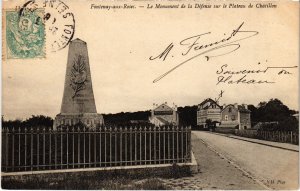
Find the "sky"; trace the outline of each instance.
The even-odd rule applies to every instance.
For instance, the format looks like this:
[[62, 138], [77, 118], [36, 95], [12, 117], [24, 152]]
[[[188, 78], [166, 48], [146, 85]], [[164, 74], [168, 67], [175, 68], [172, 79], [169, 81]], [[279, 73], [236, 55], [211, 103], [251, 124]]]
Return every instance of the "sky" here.
[[[291, 109], [298, 110], [298, 68], [285, 70], [292, 74], [278, 75], [281, 69], [275, 68], [270, 69], [265, 73], [247, 75], [247, 79], [265, 80], [275, 82], [271, 84], [231, 84], [221, 83], [217, 86], [218, 78], [223, 75], [218, 73], [223, 65], [227, 65], [226, 69], [233, 71], [248, 70], [264, 70], [268, 67], [287, 67], [299, 65], [299, 38], [298, 7], [293, 4], [279, 4], [278, 9], [208, 9], [204, 10], [194, 9], [177, 10], [173, 9], [149, 9], [96, 10], [90, 8], [93, 1], [87, 3], [71, 1], [67, 3], [73, 13], [75, 20], [75, 31], [73, 39], [79, 38], [87, 43], [95, 100], [98, 113], [111, 113], [146, 110], [152, 109], [154, 103], [158, 104], [166, 102], [170, 105], [174, 103], [179, 106], [197, 105], [207, 98], [217, 98], [221, 91], [224, 91], [220, 104], [243, 103], [256, 105], [262, 101], [267, 101], [273, 98], [278, 98]], [[7, 119], [25, 119], [33, 115], [45, 115], [53, 117], [60, 112], [64, 85], [68, 51], [68, 47], [55, 52], [50, 52], [49, 45], [56, 37], [46, 33], [46, 58], [24, 59], [5, 59], [5, 38], [3, 43], [4, 53], [2, 64], [2, 114]], [[204, 51], [200, 50], [191, 50], [187, 55], [182, 56], [188, 49], [188, 45], [194, 38], [181, 42], [185, 39], [203, 34], [197, 41], [199, 46], [219, 41], [231, 35], [242, 23], [241, 31], [258, 31], [257, 35], [239, 42], [239, 48], [232, 53], [227, 53], [236, 46], [216, 50], [205, 55], [210, 56], [209, 60], [204, 56], [197, 57], [187, 62], [156, 83], [152, 81], [177, 65]], [[160, 59], [150, 60], [149, 57], [155, 57], [161, 54], [171, 43], [174, 45], [164, 61]], [[244, 33], [240, 32], [231, 39], [243, 37]], [[232, 79], [238, 80], [244, 75], [233, 75]], [[109, 5], [98, 0], [95, 4]], [[147, 5], [141, 1], [139, 5]]]

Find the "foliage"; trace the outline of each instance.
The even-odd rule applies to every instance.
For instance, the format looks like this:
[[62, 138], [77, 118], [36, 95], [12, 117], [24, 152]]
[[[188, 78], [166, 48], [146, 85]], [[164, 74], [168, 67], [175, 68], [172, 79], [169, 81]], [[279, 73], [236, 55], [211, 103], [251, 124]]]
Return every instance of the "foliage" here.
[[147, 122], [151, 114], [150, 110], [146, 110], [148, 111], [127, 112], [122, 112], [114, 114], [103, 114], [105, 124], [112, 125], [120, 125], [124, 126], [127, 125], [132, 124], [132, 120], [139, 120], [139, 125], [145, 125], [150, 124]]
[[277, 123], [267, 124], [263, 125], [261, 129], [260, 130], [277, 131], [294, 131], [298, 132], [299, 128], [297, 119], [294, 117], [290, 116], [288, 117], [287, 117], [281, 121], [280, 121]]
[[291, 110], [278, 99], [271, 99], [267, 102], [260, 102], [257, 107], [253, 106], [254, 105], [249, 105], [248, 108], [251, 112], [251, 121], [255, 123], [260, 122], [278, 122], [278, 124], [267, 124], [263, 125], [262, 129], [265, 130], [273, 130], [294, 131], [298, 131], [298, 122], [296, 118], [291, 116], [297, 112], [295, 110]]
[[53, 125], [53, 119], [50, 117], [42, 115], [36, 115], [38, 116], [32, 115], [33, 116], [29, 118], [24, 121], [24, 120], [17, 119], [15, 120], [7, 120], [9, 121], [4, 120], [3, 115], [2, 118], [2, 126], [5, 127], [11, 128], [14, 127], [34, 127], [32, 128], [41, 127], [52, 127]]
[[196, 105], [192, 106], [178, 107], [178, 109], [179, 121], [180, 125], [185, 126], [190, 126], [195, 127], [197, 124], [197, 106]]

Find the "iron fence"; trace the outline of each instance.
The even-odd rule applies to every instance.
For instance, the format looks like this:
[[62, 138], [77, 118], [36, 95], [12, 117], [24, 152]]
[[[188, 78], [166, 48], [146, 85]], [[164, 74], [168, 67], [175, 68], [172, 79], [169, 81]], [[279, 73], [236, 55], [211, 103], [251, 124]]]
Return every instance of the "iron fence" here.
[[128, 166], [139, 165], [178, 163], [185, 163], [191, 161], [191, 127], [179, 127], [175, 126], [167, 127], [104, 127], [93, 129], [75, 127], [73, 126], [54, 131], [52, 129], [43, 127], [37, 128], [2, 128], [2, 172], [9, 172], [45, 170], [99, 167]]
[[270, 131], [254, 130], [248, 129], [250, 130], [236, 130], [235, 133], [236, 135], [246, 137], [259, 139], [263, 140], [279, 142], [295, 144], [299, 144], [299, 134], [298, 132], [286, 131]]

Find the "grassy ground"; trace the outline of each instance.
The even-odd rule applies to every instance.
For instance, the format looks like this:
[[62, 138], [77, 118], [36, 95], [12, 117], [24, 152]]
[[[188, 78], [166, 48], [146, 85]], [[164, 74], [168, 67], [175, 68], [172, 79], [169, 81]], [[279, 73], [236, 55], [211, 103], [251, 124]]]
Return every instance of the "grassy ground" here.
[[25, 181], [19, 180], [14, 180], [6, 181], [2, 182], [2, 188], [5, 189], [45, 189], [54, 190], [58, 189], [62, 190], [73, 190], [79, 189], [81, 190], [91, 189], [120, 190], [165, 190], [170, 189], [162, 183], [160, 179], [153, 178], [141, 180], [137, 180], [119, 177], [114, 178], [109, 180], [98, 180], [97, 177], [92, 178], [90, 177], [78, 177], [81, 179], [75, 178], [70, 177], [72, 178], [59, 180], [59, 179], [42, 180], [37, 178], [30, 179]]
[[188, 168], [184, 167], [180, 167], [174, 164], [172, 167], [164, 169], [147, 169], [115, 171], [97, 172], [77, 172], [50, 174], [30, 175], [2, 177], [1, 187], [4, 189], [50, 189], [48, 190], [61, 189], [68, 190], [79, 189], [83, 190], [90, 189], [96, 190], [100, 189], [111, 190], [166, 190], [173, 189], [163, 184], [163, 183], [159, 177], [164, 178], [179, 178], [185, 176], [189, 176], [190, 172]]

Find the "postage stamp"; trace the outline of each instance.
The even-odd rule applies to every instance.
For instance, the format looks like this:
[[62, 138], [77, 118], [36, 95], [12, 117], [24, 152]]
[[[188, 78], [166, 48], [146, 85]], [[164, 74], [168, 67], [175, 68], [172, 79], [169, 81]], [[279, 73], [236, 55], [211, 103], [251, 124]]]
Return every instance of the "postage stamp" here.
[[38, 9], [34, 11], [25, 11], [20, 14], [20, 12], [16, 10], [7, 10], [5, 14], [6, 14], [6, 42], [7, 58], [41, 58], [45, 57], [45, 26], [42, 21], [44, 10], [42, 9]]

